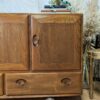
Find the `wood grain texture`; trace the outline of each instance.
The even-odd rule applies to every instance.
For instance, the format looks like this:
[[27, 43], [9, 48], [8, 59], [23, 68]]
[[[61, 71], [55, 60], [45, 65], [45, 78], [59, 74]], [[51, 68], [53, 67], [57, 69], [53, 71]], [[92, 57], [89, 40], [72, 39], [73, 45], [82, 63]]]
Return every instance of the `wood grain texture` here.
[[[18, 95], [22, 95], [20, 96], [25, 95], [38, 95], [36, 96], [41, 95], [57, 95], [64, 94], [62, 95], [73, 94], [80, 94], [81, 92], [81, 79], [80, 74], [82, 73], [78, 72], [59, 72], [57, 73], [32, 73], [34, 74], [30, 73], [24, 73], [6, 74], [6, 80], [5, 78], [6, 86], [6, 95], [10, 95], [11, 96], [16, 95], [14, 96]], [[23, 82], [18, 83], [18, 80], [25, 80], [24, 86], [23, 84], [22, 86]], [[67, 79], [66, 78], [71, 80], [69, 81], [67, 81], [63, 79]], [[61, 81], [64, 80], [63, 82]]]
[[[32, 60], [32, 69], [36, 71], [43, 70], [49, 70], [55, 71], [68, 70], [77, 69], [81, 69], [81, 56], [82, 58], [81, 51], [81, 46], [82, 38], [81, 40], [82, 28], [82, 15], [76, 14], [77, 15], [73, 14], [72, 15], [70, 14], [63, 15], [57, 14], [59, 15], [52, 14], [54, 15], [32, 15], [31, 20], [31, 39], [30, 37], [31, 42]], [[36, 47], [34, 44], [34, 42], [38, 44]], [[35, 39], [32, 37], [36, 36], [36, 38]]]
[[[82, 91], [82, 37], [82, 15], [80, 14], [33, 14], [0, 14], [0, 72], [5, 74], [4, 75], [4, 80], [1, 73], [0, 76], [0, 99], [13, 98], [34, 98], [40, 97], [38, 98], [47, 97], [56, 97], [73, 96], [77, 96], [81, 95]], [[30, 20], [29, 18], [30, 15]], [[30, 41], [29, 39], [30, 36]]]
[[4, 95], [3, 94], [3, 76], [0, 72], [0, 96]]
[[12, 14], [0, 14], [0, 70], [8, 70], [12, 71], [17, 70], [27, 70], [29, 66], [29, 58], [28, 41], [28, 16], [26, 15], [22, 15], [18, 14], [20, 15]]

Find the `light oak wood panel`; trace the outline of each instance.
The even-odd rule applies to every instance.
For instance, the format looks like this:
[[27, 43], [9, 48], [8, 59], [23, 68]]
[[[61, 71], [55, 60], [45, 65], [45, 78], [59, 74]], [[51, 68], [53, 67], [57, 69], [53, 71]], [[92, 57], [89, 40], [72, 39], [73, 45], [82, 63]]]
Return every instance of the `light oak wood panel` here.
[[81, 69], [81, 59], [82, 55], [81, 50], [82, 44], [81, 46], [82, 38], [81, 40], [82, 34], [82, 15], [80, 14], [75, 14], [77, 15], [71, 14], [62, 15], [58, 14], [48, 15], [44, 14], [46, 15], [32, 15], [31, 20], [31, 38], [30, 36], [31, 44], [32, 60], [32, 69], [36, 71], [43, 70], [54, 70], [52, 71], [59, 70], [68, 70], [77, 69]]
[[10, 74], [11, 73], [6, 74], [5, 80], [6, 84], [5, 89], [6, 87], [6, 95], [12, 96], [16, 96], [21, 95], [21, 96], [28, 95], [54, 95], [52, 96], [57, 95], [61, 95], [65, 96], [63, 95], [79, 94], [77, 95], [81, 94], [81, 73], [79, 72], [59, 72], [55, 73], [18, 73], [12, 74], [14, 73]]
[[28, 41], [28, 17], [27, 15], [23, 15], [19, 14], [20, 15], [12, 14], [0, 14], [0, 70], [8, 70], [12, 71], [17, 70], [27, 70], [29, 66], [29, 52], [28, 47], [29, 49], [28, 43], [29, 39]]
[[0, 72], [0, 96], [3, 95], [3, 76]]

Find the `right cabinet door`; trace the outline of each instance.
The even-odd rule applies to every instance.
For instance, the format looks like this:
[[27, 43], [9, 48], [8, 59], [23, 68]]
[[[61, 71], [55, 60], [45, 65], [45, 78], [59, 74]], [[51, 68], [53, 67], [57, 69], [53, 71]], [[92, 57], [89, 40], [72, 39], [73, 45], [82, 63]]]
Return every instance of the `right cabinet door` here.
[[82, 15], [80, 14], [67, 14], [63, 15], [59, 14], [51, 14], [47, 15], [46, 14], [42, 15], [32, 15], [31, 18], [31, 38], [30, 36], [31, 43], [31, 51], [32, 55], [31, 60], [32, 68], [35, 72], [36, 70], [39, 71], [46, 70], [50, 71], [51, 70], [53, 71], [58, 70], [56, 71], [63, 70], [68, 70], [77, 69], [81, 69], [81, 56], [82, 41], [81, 36], [82, 38]]

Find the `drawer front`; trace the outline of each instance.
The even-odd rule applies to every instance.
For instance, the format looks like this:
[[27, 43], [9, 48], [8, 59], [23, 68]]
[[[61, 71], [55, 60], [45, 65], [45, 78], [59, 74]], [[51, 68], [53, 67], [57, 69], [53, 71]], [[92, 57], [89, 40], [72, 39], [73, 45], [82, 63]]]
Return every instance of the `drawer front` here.
[[32, 73], [28, 74], [27, 73], [21, 74], [18, 73], [14, 74], [6, 74], [6, 95], [32, 95], [30, 94], [39, 95], [47, 95], [64, 94], [69, 94], [74, 93], [78, 94], [81, 93], [81, 73], [76, 73], [66, 72], [62, 73], [64, 72], [60, 72], [58, 73], [36, 73], [30, 74]]
[[3, 77], [1, 73], [0, 76], [0, 95], [3, 95]]

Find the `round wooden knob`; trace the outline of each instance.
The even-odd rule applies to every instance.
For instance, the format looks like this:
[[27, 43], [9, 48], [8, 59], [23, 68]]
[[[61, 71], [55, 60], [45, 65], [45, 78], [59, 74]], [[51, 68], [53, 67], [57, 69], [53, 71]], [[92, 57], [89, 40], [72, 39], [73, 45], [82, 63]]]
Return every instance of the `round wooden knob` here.
[[17, 85], [20, 86], [24, 86], [26, 84], [26, 80], [22, 79], [18, 79], [16, 82]]

